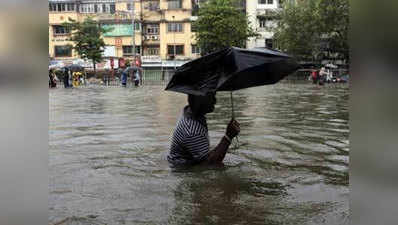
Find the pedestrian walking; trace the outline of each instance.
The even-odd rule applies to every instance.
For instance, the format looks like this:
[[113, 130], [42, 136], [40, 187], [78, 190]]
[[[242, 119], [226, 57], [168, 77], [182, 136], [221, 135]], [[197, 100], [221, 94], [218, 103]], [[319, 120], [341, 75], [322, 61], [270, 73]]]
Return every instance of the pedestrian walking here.
[[121, 78], [121, 82], [123, 87], [126, 87], [127, 82], [127, 78], [129, 70], [128, 66], [127, 68], [126, 68], [122, 71]]
[[63, 70], [63, 80], [64, 86], [65, 88], [69, 88], [69, 72], [68, 68], [65, 67]]
[[54, 88], [56, 87], [56, 83], [54, 71], [55, 70], [51, 69], [49, 71], [49, 86], [50, 88]]
[[312, 77], [313, 84], [316, 84], [318, 82], [319, 74], [317, 70], [315, 69], [313, 69], [311, 73], [311, 77]]
[[139, 71], [138, 69], [135, 73], [134, 80], [135, 86], [138, 87], [140, 83], [140, 76]]

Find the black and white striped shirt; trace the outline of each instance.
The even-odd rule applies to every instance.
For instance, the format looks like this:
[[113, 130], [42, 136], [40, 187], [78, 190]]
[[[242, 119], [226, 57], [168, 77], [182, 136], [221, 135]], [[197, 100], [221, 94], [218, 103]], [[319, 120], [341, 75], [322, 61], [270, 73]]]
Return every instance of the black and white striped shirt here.
[[208, 134], [206, 119], [204, 116], [198, 118], [193, 116], [189, 106], [186, 106], [181, 117], [178, 122], [173, 134], [171, 142], [171, 146], [169, 154], [167, 158], [170, 163], [174, 165], [192, 165], [201, 162], [207, 158], [209, 153], [209, 148], [210, 144]]

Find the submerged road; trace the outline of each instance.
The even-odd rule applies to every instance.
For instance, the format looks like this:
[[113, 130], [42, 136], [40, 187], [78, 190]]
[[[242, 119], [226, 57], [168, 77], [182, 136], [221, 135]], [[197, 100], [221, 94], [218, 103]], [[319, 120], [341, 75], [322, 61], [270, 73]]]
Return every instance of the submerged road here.
[[[253, 88], [234, 92], [235, 117], [241, 124], [238, 149], [232, 149], [226, 156], [225, 167], [208, 169], [196, 168], [186, 171], [172, 171], [166, 161], [171, 135], [182, 109], [186, 104], [186, 95], [163, 91], [163, 86], [148, 86], [137, 88], [84, 88], [68, 89], [60, 88], [49, 90], [50, 125], [49, 130], [49, 170], [50, 174], [49, 201], [49, 224], [256, 224], [349, 224], [349, 147], [348, 102], [349, 90], [347, 85], [316, 86], [307, 84], [293, 84], [281, 83], [276, 85]], [[229, 93], [218, 93], [215, 112], [208, 115], [208, 122], [211, 145], [215, 146], [223, 135], [231, 114]]]

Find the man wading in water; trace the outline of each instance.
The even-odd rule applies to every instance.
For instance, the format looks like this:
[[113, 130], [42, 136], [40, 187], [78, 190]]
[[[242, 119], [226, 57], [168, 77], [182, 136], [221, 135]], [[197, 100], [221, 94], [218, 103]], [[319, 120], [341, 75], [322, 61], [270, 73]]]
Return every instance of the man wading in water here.
[[205, 114], [213, 112], [216, 101], [215, 94], [211, 94], [206, 96], [200, 96], [188, 95], [188, 101], [189, 105], [185, 107], [173, 134], [170, 152], [166, 159], [174, 166], [194, 165], [199, 163], [216, 164], [222, 162], [229, 147], [232, 139], [238, 135], [240, 131], [240, 125], [236, 120], [232, 119], [227, 126], [226, 133], [217, 146], [211, 151], [209, 149], [210, 145], [207, 124]]

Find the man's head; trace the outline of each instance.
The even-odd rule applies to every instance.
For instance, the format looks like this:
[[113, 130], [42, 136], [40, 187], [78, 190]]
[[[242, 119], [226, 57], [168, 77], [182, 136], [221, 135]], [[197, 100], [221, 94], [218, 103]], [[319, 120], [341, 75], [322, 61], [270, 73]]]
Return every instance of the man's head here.
[[215, 94], [209, 94], [205, 96], [202, 96], [188, 95], [188, 102], [193, 114], [197, 116], [201, 115], [205, 115], [206, 113], [210, 113], [214, 111], [214, 106], [216, 103], [216, 99]]

